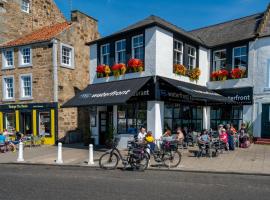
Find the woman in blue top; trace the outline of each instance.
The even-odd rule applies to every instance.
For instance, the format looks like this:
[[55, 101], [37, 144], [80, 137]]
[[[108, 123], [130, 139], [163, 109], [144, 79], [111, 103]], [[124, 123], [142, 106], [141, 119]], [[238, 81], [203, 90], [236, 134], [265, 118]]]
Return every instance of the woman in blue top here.
[[0, 132], [0, 144], [5, 144], [6, 140], [6, 137], [2, 134], [4, 133]]

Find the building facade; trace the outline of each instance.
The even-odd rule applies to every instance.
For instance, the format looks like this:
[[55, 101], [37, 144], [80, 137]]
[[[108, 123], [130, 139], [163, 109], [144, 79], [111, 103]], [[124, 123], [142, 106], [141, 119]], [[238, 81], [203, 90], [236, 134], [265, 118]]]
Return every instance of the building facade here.
[[84, 90], [66, 103], [65, 107], [90, 107], [91, 134], [97, 144], [103, 144], [111, 132], [121, 134], [136, 134], [141, 125], [154, 132], [156, 138], [159, 138], [166, 128], [174, 130], [178, 127], [187, 127], [192, 130], [216, 129], [217, 125], [231, 123], [238, 129], [243, 122], [251, 122], [253, 126], [254, 137], [262, 138], [270, 137], [269, 108], [269, 60], [270, 38], [269, 25], [269, 6], [265, 12], [188, 32], [156, 16], [151, 16], [116, 33], [89, 43], [90, 49], [90, 85]]
[[53, 0], [0, 0], [0, 43], [15, 39], [24, 35], [32, 32], [42, 27], [64, 22], [67, 21], [55, 4]]
[[[79, 91], [86, 87], [89, 82], [89, 50], [84, 42], [94, 40], [99, 37], [96, 20], [78, 11], [72, 11], [70, 23], [66, 21], [58, 23], [57, 22], [37, 29], [16, 39], [4, 43], [1, 47], [1, 78], [2, 76], [0, 91], [1, 98], [0, 113], [0, 130], [7, 129], [10, 131], [18, 131], [26, 134], [45, 135], [45, 144], [54, 144], [58, 140], [68, 142], [82, 138], [83, 132], [89, 132], [87, 115], [82, 111], [76, 108], [64, 109], [61, 108], [62, 103], [66, 101], [73, 96]], [[37, 1], [32, 1], [34, 5]], [[59, 15], [55, 14], [56, 18]], [[48, 3], [49, 1], [43, 1]]]

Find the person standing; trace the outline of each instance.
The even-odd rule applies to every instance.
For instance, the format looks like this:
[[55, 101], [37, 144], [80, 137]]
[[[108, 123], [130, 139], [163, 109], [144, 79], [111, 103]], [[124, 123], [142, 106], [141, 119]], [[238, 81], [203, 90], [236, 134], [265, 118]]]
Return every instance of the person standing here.
[[226, 126], [226, 131], [228, 138], [229, 150], [233, 150], [232, 151], [235, 149], [234, 144], [234, 134], [232, 130], [231, 131], [231, 126], [232, 125], [228, 124]]

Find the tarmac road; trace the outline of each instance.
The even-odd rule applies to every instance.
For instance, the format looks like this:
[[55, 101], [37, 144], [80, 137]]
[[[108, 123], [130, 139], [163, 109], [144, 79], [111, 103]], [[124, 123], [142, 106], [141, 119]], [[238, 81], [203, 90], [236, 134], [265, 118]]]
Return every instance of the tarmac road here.
[[168, 171], [150, 171], [140, 172], [116, 170], [112, 171], [106, 171], [98, 169], [82, 167], [50, 166], [18, 165], [6, 165], [0, 164], [0, 199], [11, 200], [46, 200], [50, 199], [57, 200], [66, 200], [70, 199], [77, 200], [83, 199], [118, 200], [136, 200], [141, 199], [149, 200], [154, 199], [171, 200], [169, 199], [179, 200], [183, 199], [188, 200], [209, 200], [213, 199], [218, 200], [247, 200], [251, 199], [258, 200], [270, 200], [270, 176], [241, 175], [225, 174], [199, 173], [195, 173]]

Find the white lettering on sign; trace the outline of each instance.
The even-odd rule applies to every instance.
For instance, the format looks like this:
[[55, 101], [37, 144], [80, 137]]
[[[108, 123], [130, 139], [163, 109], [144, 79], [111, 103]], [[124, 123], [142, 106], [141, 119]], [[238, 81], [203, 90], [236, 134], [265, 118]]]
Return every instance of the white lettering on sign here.
[[109, 92], [97, 93], [94, 94], [90, 93], [85, 93], [80, 95], [81, 98], [97, 98], [110, 97], [117, 96], [126, 95], [131, 92], [129, 91], [131, 90], [120, 91], [116, 91], [116, 90], [112, 92], [107, 93]]
[[233, 96], [228, 96], [228, 98], [234, 101], [250, 101], [251, 99], [250, 100], [250, 95], [243, 96], [237, 95]]

